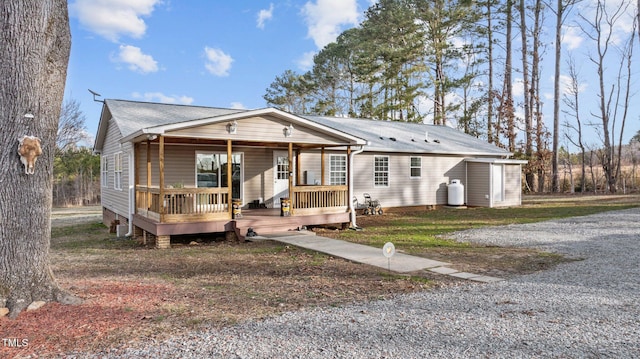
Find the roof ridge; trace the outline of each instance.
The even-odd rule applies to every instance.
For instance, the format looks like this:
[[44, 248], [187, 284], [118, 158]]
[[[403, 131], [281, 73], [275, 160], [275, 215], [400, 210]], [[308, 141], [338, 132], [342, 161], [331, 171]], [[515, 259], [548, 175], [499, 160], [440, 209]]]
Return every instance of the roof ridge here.
[[231, 108], [225, 107], [218, 107], [212, 106], [198, 105], [184, 104], [168, 103], [148, 101], [135, 100], [117, 99], [105, 99], [105, 101], [114, 102], [125, 102], [137, 104], [160, 105], [165, 106], [186, 107], [208, 109], [220, 110], [243, 111], [251, 111], [255, 109], [252, 109]]

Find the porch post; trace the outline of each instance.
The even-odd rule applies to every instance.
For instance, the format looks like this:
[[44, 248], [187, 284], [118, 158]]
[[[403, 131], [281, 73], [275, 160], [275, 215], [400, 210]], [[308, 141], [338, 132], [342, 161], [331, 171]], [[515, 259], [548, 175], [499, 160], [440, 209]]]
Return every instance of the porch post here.
[[[148, 138], [146, 144], [146, 160], [147, 164], [146, 168], [147, 174], [147, 181], [146, 185], [147, 188], [146, 193], [147, 191], [146, 200], [146, 207], [147, 213], [151, 206], [151, 197], [150, 188], [152, 183], [151, 180], [151, 151], [150, 146], [151, 142]], [[148, 217], [148, 212], [147, 215]]]
[[300, 153], [300, 149], [297, 149], [296, 152], [296, 182], [294, 183], [300, 184], [301, 182], [301, 170], [300, 163], [301, 165]]
[[321, 185], [324, 186], [325, 186], [325, 149], [324, 145], [321, 149]]
[[[347, 146], [347, 183], [349, 186], [349, 178], [351, 178], [351, 170], [352, 172], [351, 165], [349, 159], [351, 155], [351, 146]], [[351, 200], [350, 198], [349, 200]]]
[[288, 148], [288, 171], [289, 169], [288, 178], [289, 194], [290, 210], [290, 214], [293, 215], [294, 213], [294, 202], [292, 196], [293, 198], [293, 175], [292, 177], [293, 161], [292, 157], [293, 155], [293, 143], [289, 141]]
[[160, 221], [162, 224], [165, 220], [165, 215], [166, 211], [165, 204], [165, 179], [164, 172], [165, 150], [164, 146], [165, 142], [164, 140], [164, 136], [160, 135], [159, 138], [159, 179], [160, 211]]
[[232, 169], [233, 165], [232, 160], [232, 142], [229, 138], [227, 141], [227, 173], [228, 195], [228, 206], [229, 218], [233, 217], [233, 205], [232, 178], [232, 174], [233, 176]]

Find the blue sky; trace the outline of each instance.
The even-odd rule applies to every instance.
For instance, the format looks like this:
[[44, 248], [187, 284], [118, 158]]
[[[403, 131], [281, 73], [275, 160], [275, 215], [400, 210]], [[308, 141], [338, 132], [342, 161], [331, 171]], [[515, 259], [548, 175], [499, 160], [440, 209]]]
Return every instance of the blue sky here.
[[[109, 98], [233, 108], [261, 108], [267, 106], [262, 96], [275, 77], [290, 69], [302, 72], [310, 68], [313, 55], [343, 31], [358, 24], [373, 0], [285, 0], [281, 1], [141, 0], [69, 0], [72, 47], [65, 96], [79, 101], [86, 118], [87, 131], [95, 135], [101, 109], [100, 103], [95, 103], [87, 88]], [[575, 27], [567, 26], [563, 40], [566, 54], [572, 52], [585, 68], [581, 70], [583, 83], [581, 87], [586, 97], [582, 104], [592, 103], [597, 85], [585, 57], [590, 50], [585, 46], [585, 39]], [[543, 85], [546, 124], [551, 127], [553, 68], [553, 49], [551, 44], [544, 55], [547, 65], [543, 65]], [[640, 127], [640, 112], [637, 106], [631, 109], [625, 134], [625, 143]], [[517, 72], [514, 76], [516, 96], [522, 93]], [[589, 129], [592, 144], [599, 141], [593, 129]], [[552, 15], [548, 14], [548, 31], [552, 31]]]
[[301, 71], [309, 66], [313, 54], [330, 42], [342, 31], [359, 23], [364, 12], [370, 4], [368, 0], [275, 1], [221, 1], [199, 0], [180, 1], [138, 0], [71, 0], [69, 4], [72, 45], [65, 95], [78, 101], [86, 117], [88, 131], [94, 135], [101, 108], [86, 89], [91, 89], [108, 98], [187, 104], [231, 108], [261, 108], [266, 106], [262, 96], [273, 80], [287, 69]]

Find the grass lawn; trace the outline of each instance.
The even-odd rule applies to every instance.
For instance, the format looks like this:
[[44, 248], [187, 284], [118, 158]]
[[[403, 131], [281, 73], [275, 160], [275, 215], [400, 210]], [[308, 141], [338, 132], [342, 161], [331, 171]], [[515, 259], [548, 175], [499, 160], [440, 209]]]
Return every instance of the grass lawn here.
[[[244, 320], [261, 318], [303, 308], [338, 306], [354, 302], [384, 299], [399, 294], [427, 290], [460, 282], [449, 277], [422, 272], [405, 275], [393, 275], [384, 270], [269, 241], [250, 243], [232, 243], [221, 241], [206, 241], [196, 246], [183, 245], [167, 250], [158, 250], [141, 246], [136, 241], [116, 239], [99, 223], [86, 223], [53, 228], [50, 254], [53, 272], [61, 286], [84, 299], [84, 304], [68, 307], [51, 302], [35, 312], [23, 312], [15, 321], [0, 317], [0, 331], [8, 337], [29, 338], [29, 346], [21, 349], [0, 348], [0, 357], [39, 355], [82, 350], [92, 350], [135, 345], [136, 341], [151, 338], [158, 340], [192, 330], [230, 325]], [[481, 226], [531, 222], [639, 206], [640, 196], [528, 196], [522, 208], [488, 209], [391, 210], [382, 216], [358, 217], [358, 224], [366, 229], [361, 232], [318, 229], [319, 234], [380, 247], [387, 241], [393, 242], [398, 250], [452, 263], [459, 270], [504, 277], [545, 269], [564, 261], [561, 256], [525, 249], [486, 247], [446, 240], [446, 233]]]

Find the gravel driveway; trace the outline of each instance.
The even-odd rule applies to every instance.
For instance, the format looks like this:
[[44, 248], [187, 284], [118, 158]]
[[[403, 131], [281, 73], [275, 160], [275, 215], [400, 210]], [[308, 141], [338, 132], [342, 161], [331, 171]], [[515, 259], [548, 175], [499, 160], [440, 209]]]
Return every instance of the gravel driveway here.
[[395, 299], [331, 309], [316, 309], [290, 313], [270, 319], [252, 321], [230, 328], [200, 332], [161, 343], [150, 343], [141, 349], [130, 349], [117, 357], [244, 358], [586, 358], [640, 358], [640, 208], [588, 216], [532, 224], [485, 228], [457, 233], [455, 237], [461, 240], [491, 244], [542, 248], [584, 260], [563, 264], [551, 270], [490, 284], [467, 283], [434, 291], [400, 296]]

